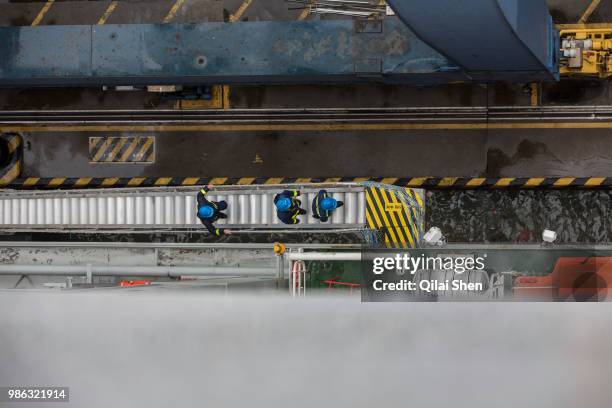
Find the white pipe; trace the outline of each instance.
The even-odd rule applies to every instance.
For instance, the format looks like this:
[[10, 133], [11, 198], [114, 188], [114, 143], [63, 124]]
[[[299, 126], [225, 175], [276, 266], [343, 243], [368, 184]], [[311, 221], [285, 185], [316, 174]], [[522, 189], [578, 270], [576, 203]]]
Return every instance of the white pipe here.
[[[170, 243], [148, 242], [100, 242], [68, 241], [64, 242], [58, 241], [0, 241], [0, 248], [71, 248], [135, 248], [194, 249], [216, 249], [220, 250], [229, 249], [269, 249], [271, 252], [275, 243]], [[356, 250], [362, 246], [358, 244], [296, 244], [288, 243], [284, 245], [288, 248], [319, 249], [349, 249]], [[534, 248], [540, 248], [540, 244], [532, 246]], [[612, 250], [612, 245], [606, 248]]]
[[[91, 271], [93, 275], [116, 276], [160, 276], [177, 277], [183, 275], [212, 276], [268, 276], [273, 277], [277, 275], [273, 268], [245, 267], [221, 267], [199, 266], [121, 266], [91, 265]], [[77, 275], [86, 275], [88, 270], [88, 265], [0, 265], [0, 275], [56, 275], [60, 276]]]
[[288, 260], [320, 261], [361, 261], [361, 253], [357, 252], [287, 252], [286, 256]]

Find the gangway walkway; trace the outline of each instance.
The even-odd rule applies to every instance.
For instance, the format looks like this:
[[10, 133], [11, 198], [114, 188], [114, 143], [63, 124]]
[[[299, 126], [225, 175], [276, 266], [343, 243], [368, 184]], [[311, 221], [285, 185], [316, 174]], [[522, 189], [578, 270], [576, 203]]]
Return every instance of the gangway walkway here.
[[[32, 191], [3, 191], [0, 195], [0, 225], [2, 229], [73, 229], [152, 229], [156, 228], [177, 229], [200, 228], [201, 224], [196, 215], [197, 211], [196, 196], [200, 187], [176, 188], [143, 188], [112, 190]], [[214, 201], [226, 200], [228, 204], [227, 219], [220, 219], [217, 224], [230, 228], [259, 229], [314, 229], [363, 228], [365, 224], [365, 205], [364, 186], [356, 184], [322, 185], [316, 188], [299, 185], [241, 186], [216, 187], [208, 193], [207, 198]], [[302, 207], [308, 209], [308, 214], [299, 217], [301, 223], [294, 225], [282, 224], [276, 216], [273, 200], [275, 195], [284, 189], [301, 190]], [[329, 222], [321, 223], [311, 215], [310, 204], [321, 188], [325, 188], [337, 200], [344, 201], [345, 205], [335, 211]]]

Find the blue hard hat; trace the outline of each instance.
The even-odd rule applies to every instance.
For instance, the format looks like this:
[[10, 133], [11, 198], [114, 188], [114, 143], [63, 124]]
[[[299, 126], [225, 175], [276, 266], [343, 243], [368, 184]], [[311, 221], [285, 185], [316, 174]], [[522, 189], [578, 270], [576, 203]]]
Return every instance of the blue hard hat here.
[[323, 199], [322, 199], [320, 204], [322, 209], [326, 211], [331, 211], [336, 209], [338, 205], [337, 200], [331, 197], [327, 197]]
[[208, 205], [204, 205], [198, 208], [198, 215], [203, 218], [211, 218], [214, 214], [214, 208]]
[[292, 204], [291, 200], [289, 198], [283, 197], [285, 198], [281, 198], [275, 203], [277, 210], [282, 211], [286, 211], [290, 209]]

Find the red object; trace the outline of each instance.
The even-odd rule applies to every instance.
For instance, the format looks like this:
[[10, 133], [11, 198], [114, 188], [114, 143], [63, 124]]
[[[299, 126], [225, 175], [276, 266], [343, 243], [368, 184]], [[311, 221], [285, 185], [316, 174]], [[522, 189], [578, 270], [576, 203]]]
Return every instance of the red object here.
[[141, 286], [150, 285], [151, 282], [148, 280], [128, 280], [126, 281], [121, 281], [119, 285], [120, 287], [124, 287]]
[[515, 280], [513, 290], [515, 298], [522, 300], [551, 301], [601, 301], [606, 300], [608, 294], [612, 292], [612, 257], [561, 257], [557, 261], [553, 270], [549, 275], [536, 277], [532, 276], [519, 277]]
[[360, 284], [348, 282], [344, 282], [332, 280], [327, 280], [323, 282], [327, 284], [328, 284], [327, 290], [331, 290], [333, 285], [344, 286], [350, 287], [349, 288], [349, 293], [352, 293], [353, 289], [357, 287], [361, 287], [362, 285]]
[[516, 240], [518, 242], [529, 242], [531, 237], [530, 231], [529, 230], [525, 228], [517, 235]]

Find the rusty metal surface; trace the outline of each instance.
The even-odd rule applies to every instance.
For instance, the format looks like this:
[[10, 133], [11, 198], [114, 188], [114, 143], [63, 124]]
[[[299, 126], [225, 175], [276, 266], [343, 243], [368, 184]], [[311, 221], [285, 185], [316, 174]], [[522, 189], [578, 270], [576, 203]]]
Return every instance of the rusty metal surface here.
[[445, 58], [421, 41], [397, 19], [387, 19], [378, 27], [363, 26], [362, 22], [344, 21], [208, 23], [194, 24], [13, 27], [0, 27], [0, 86], [77, 86], [220, 83], [303, 83], [372, 81], [395, 82], [419, 85], [440, 83], [465, 79], [462, 75], [449, 69], [449, 63]]

